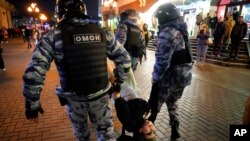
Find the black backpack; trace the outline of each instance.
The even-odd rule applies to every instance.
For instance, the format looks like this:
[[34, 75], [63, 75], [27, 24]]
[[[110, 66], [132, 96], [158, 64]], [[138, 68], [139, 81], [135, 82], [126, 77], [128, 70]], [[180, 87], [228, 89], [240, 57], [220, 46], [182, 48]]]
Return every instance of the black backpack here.
[[143, 49], [141, 41], [142, 41], [141, 36], [142, 38], [141, 33], [141, 31], [139, 27], [135, 25], [127, 24], [126, 23], [127, 27], [127, 37], [125, 45], [126, 50], [130, 53], [132, 57], [141, 57], [142, 55]]

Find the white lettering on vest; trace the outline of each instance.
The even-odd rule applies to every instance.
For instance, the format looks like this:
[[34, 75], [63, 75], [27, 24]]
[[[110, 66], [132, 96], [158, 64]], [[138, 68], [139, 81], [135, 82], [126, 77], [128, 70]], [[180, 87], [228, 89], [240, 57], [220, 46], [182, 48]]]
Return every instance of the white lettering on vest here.
[[91, 34], [81, 34], [73, 35], [75, 45], [76, 44], [88, 43], [95, 42], [101, 42], [101, 37], [99, 36], [102, 36], [98, 33], [95, 33]]

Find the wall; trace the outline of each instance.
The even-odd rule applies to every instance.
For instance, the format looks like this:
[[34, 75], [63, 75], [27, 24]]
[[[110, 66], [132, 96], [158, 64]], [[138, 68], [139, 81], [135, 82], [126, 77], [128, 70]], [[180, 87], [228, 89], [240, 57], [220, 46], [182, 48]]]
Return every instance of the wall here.
[[0, 28], [3, 27], [9, 28], [10, 25], [8, 23], [7, 13], [5, 9], [2, 7], [0, 7]]

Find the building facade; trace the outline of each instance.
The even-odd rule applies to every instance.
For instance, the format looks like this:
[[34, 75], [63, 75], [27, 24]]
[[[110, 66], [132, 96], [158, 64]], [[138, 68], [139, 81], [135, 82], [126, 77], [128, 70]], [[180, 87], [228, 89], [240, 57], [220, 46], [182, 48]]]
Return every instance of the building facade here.
[[[118, 25], [119, 13], [129, 8], [137, 10], [140, 16], [139, 24], [147, 23], [150, 30], [157, 30], [157, 25], [155, 25], [153, 15], [155, 11], [158, 7], [164, 3], [170, 2], [175, 4], [179, 9], [184, 19], [188, 26], [188, 31], [191, 37], [195, 37], [198, 30], [198, 26], [196, 24], [196, 15], [201, 14], [203, 20], [209, 12], [211, 17], [216, 15], [219, 17], [225, 17], [226, 13], [232, 13], [232, 8], [237, 7], [241, 15], [243, 15], [246, 22], [250, 25], [250, 0], [101, 0], [102, 6], [101, 10], [102, 14], [103, 26], [115, 30], [117, 25]], [[112, 3], [116, 2], [116, 8]]]
[[14, 11], [14, 6], [4, 0], [0, 0], [0, 28], [4, 27], [7, 28], [12, 27], [12, 23], [11, 12]]

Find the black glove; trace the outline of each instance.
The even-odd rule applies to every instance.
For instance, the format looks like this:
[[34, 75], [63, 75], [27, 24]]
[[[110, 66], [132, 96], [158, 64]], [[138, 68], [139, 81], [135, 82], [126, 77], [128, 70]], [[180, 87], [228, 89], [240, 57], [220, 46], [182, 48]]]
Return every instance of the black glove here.
[[114, 69], [113, 72], [113, 73], [115, 77], [116, 78], [115, 83], [122, 84], [123, 82], [119, 77], [117, 70], [118, 69]]
[[27, 119], [34, 119], [38, 117], [38, 113], [39, 111], [42, 115], [44, 112], [44, 111], [42, 107], [41, 106], [40, 102], [39, 102], [37, 107], [33, 108], [31, 105], [31, 102], [27, 101], [25, 103], [26, 110], [25, 113]]

